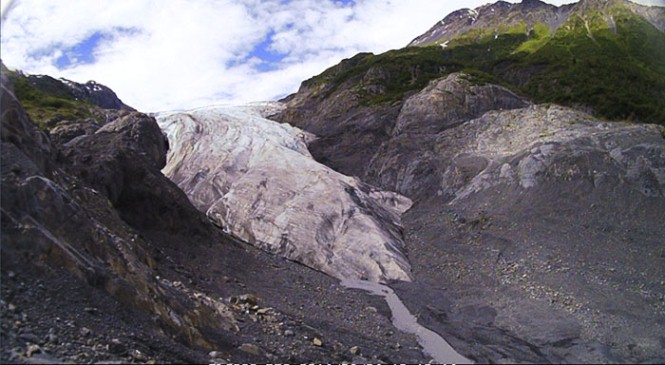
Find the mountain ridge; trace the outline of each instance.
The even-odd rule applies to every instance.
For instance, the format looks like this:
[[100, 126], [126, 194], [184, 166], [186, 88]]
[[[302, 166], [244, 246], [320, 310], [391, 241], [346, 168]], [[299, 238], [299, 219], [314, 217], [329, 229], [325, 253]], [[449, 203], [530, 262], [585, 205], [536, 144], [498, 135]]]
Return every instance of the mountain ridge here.
[[64, 125], [74, 120], [82, 118], [89, 118], [99, 123], [104, 122], [104, 110], [116, 110], [137, 111], [124, 103], [118, 97], [115, 92], [106, 86], [93, 81], [89, 81], [83, 84], [62, 78], [56, 79], [46, 75], [34, 75], [26, 74], [19, 70], [13, 71], [6, 68], [3, 63], [3, 72], [13, 84], [14, 91], [23, 104], [26, 111], [33, 121], [39, 124], [42, 129], [54, 130], [58, 125]]
[[[538, 103], [551, 102], [582, 109], [608, 120], [630, 120], [636, 122], [665, 124], [665, 37], [665, 33], [657, 29], [640, 14], [633, 12], [626, 2], [619, 1], [620, 6], [612, 17], [613, 28], [609, 26], [606, 17], [597, 9], [587, 17], [573, 11], [579, 4], [560, 7], [571, 13], [554, 33], [542, 22], [534, 22], [533, 29], [528, 29], [520, 11], [512, 12], [515, 17], [513, 25], [502, 25], [501, 31], [496, 33], [494, 28], [476, 28], [468, 25], [468, 11], [456, 12], [454, 18], [463, 17], [463, 26], [457, 29], [461, 35], [437, 45], [413, 47], [389, 51], [378, 55], [361, 53], [302, 83], [302, 90], [295, 94], [298, 99], [308, 91], [315, 97], [324, 99], [345, 83], [357, 83], [360, 88], [355, 94], [362, 104], [399, 103], [409, 94], [425, 86], [429, 81], [454, 72], [464, 71], [481, 81], [500, 84]], [[640, 9], [657, 9], [658, 18], [665, 19], [665, 8], [634, 5]], [[500, 2], [505, 9], [521, 8], [521, 3], [512, 5]], [[552, 13], [549, 5], [536, 5]], [[485, 9], [491, 9], [493, 5], [486, 5]]]
[[665, 22], [663, 18], [665, 14], [665, 3], [661, 6], [645, 6], [626, 0], [582, 0], [576, 3], [562, 5], [558, 7], [538, 0], [525, 0], [519, 3], [510, 3], [503, 1], [483, 5], [474, 9], [461, 9], [448, 15], [428, 31], [412, 40], [407, 46], [424, 46], [430, 44], [442, 44], [455, 38], [466, 34], [473, 30], [486, 29], [497, 35], [503, 33], [512, 26], [523, 25], [527, 33], [538, 23], [546, 24], [552, 33], [556, 32], [568, 19], [572, 14], [584, 15], [589, 12], [598, 12], [605, 13], [614, 7], [621, 6], [628, 8], [632, 11], [641, 15], [662, 32], [665, 32]]

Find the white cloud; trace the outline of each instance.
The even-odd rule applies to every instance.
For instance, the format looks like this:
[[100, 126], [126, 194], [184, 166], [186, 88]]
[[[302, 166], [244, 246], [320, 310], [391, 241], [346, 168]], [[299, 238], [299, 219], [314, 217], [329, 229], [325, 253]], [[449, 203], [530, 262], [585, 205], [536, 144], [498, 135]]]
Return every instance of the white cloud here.
[[[112, 88], [124, 102], [146, 112], [191, 107], [214, 103], [272, 99], [296, 91], [300, 82], [357, 53], [367, 51], [377, 53], [404, 46], [450, 12], [463, 7], [476, 7], [488, 1], [474, 0], [450, 2], [423, 0], [359, 0], [353, 5], [317, 0], [141, 0], [66, 0], [59, 1], [17, 0], [17, 4], [3, 21], [1, 39], [2, 59], [7, 66], [35, 74], [47, 74], [83, 82], [93, 79]], [[97, 32], [105, 35], [97, 44], [93, 52], [95, 62], [87, 64], [74, 64], [62, 70], [54, 65], [64, 51], [84, 41]], [[270, 34], [274, 31], [268, 51], [284, 55], [284, 59], [266, 72], [256, 67], [260, 60], [250, 57], [250, 52]]]

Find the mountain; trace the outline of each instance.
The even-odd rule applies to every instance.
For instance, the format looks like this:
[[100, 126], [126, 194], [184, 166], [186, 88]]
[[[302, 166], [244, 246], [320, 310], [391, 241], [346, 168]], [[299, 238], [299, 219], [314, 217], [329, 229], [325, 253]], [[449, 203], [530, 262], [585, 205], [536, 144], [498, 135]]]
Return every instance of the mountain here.
[[124, 110], [135, 111], [135, 109], [124, 104], [111, 89], [94, 81], [90, 81], [84, 84], [77, 83], [66, 79], [55, 79], [46, 75], [26, 75], [19, 71], [11, 71], [3, 65], [3, 71], [11, 81], [16, 95], [21, 101], [28, 115], [44, 129], [52, 129], [58, 125], [63, 126], [72, 121], [83, 118], [89, 118], [99, 123], [104, 121], [104, 110]]
[[475, 9], [461, 9], [448, 15], [424, 34], [414, 39], [408, 46], [425, 46], [430, 44], [447, 46], [463, 43], [465, 39], [469, 43], [482, 39], [482, 33], [491, 34], [496, 37], [500, 35], [521, 32], [528, 34], [529, 30], [533, 29], [538, 25], [547, 27], [550, 32], [554, 32], [563, 25], [573, 12], [576, 5], [571, 4], [558, 7], [536, 0], [527, 0], [515, 4], [502, 1], [496, 3], [484, 5]]
[[502, 1], [496, 3], [484, 5], [475, 9], [462, 9], [452, 13], [447, 16], [425, 33], [414, 39], [408, 46], [444, 45], [449, 46], [471, 41], [481, 41], [484, 35], [491, 33], [495, 37], [505, 34], [511, 34], [522, 32], [528, 35], [532, 31], [546, 27], [549, 33], [554, 34], [561, 28], [568, 26], [567, 22], [578, 17], [584, 19], [600, 18], [606, 22], [605, 26], [597, 24], [601, 27], [616, 28], [616, 19], [627, 17], [626, 11], [638, 16], [652, 25], [661, 32], [665, 31], [665, 8], [654, 6], [644, 6], [625, 0], [586, 0], [557, 7], [538, 0], [526, 0], [515, 4]]
[[534, 0], [516, 4], [498, 3], [451, 14], [408, 47], [379, 54], [361, 53], [303, 82], [298, 92], [284, 99], [287, 108], [270, 118], [304, 129], [319, 137], [307, 145], [315, 159], [342, 173], [355, 176], [379, 188], [400, 193], [413, 201], [413, 207], [401, 217], [414, 281], [391, 285], [428, 327], [445, 334], [460, 353], [478, 362], [569, 362], [662, 361], [664, 354], [656, 339], [663, 330], [663, 239], [662, 215], [665, 210], [665, 129], [665, 97], [663, 7], [645, 7], [623, 1], [586, 1], [557, 8]]
[[[611, 119], [625, 119], [662, 124], [665, 119], [663, 96], [665, 61], [665, 7], [646, 7], [622, 0], [584, 0], [575, 4], [556, 7], [537, 1], [527, 1], [517, 4], [496, 3], [468, 11], [467, 16], [447, 17], [428, 32], [412, 42], [411, 46], [440, 45], [446, 48], [459, 48], [451, 51], [453, 59], [459, 59], [465, 66], [480, 69], [516, 86], [518, 90], [539, 102], [553, 102], [573, 106], [583, 106], [596, 115]], [[490, 61], [477, 62], [483, 53], [490, 53]]]
[[347, 82], [361, 85], [361, 90], [356, 95], [363, 104], [387, 104], [402, 100], [407, 93], [419, 90], [432, 80], [454, 72], [464, 71], [482, 80], [502, 85], [538, 103], [550, 102], [585, 110], [601, 118], [661, 124], [665, 123], [665, 33], [651, 23], [662, 26], [665, 11], [663, 7], [645, 7], [623, 1], [599, 2], [584, 0], [577, 4], [557, 8], [533, 0], [513, 5], [501, 2], [472, 10], [453, 13], [405, 48], [378, 55], [360, 54], [306, 81], [299, 95], [309, 92], [324, 98]]
[[[665, 264], [665, 149], [662, 8], [640, 6], [628, 2], [589, 0], [557, 8], [534, 0], [512, 5], [502, 2], [451, 14], [408, 47], [379, 54], [361, 53], [303, 82], [298, 92], [281, 101], [240, 106], [216, 106], [150, 115], [84, 98], [84, 90], [114, 96], [96, 83], [74, 86], [69, 81], [12, 73], [2, 67], [2, 247], [2, 361], [7, 362], [300, 362], [409, 363], [473, 361], [479, 363], [665, 363]], [[446, 340], [459, 354], [439, 356], [428, 345]], [[373, 296], [352, 288], [367, 288]]]

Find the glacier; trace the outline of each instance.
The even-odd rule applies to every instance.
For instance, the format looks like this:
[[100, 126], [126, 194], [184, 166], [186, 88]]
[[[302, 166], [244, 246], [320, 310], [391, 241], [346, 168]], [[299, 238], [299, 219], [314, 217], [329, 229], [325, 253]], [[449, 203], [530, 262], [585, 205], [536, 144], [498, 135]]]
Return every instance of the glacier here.
[[343, 175], [314, 160], [306, 147], [316, 136], [294, 127], [269, 120], [265, 116], [275, 114], [284, 108], [280, 102], [265, 102], [239, 106], [225, 105], [206, 107], [185, 111], [157, 113], [155, 117], [168, 139], [170, 147], [164, 174], [184, 190], [193, 204], [218, 226], [228, 233], [261, 249], [301, 263], [339, 279], [367, 280], [376, 282], [411, 281], [411, 271], [406, 255], [400, 216], [412, 206], [411, 200], [399, 194], [380, 190], [362, 182], [357, 178]]

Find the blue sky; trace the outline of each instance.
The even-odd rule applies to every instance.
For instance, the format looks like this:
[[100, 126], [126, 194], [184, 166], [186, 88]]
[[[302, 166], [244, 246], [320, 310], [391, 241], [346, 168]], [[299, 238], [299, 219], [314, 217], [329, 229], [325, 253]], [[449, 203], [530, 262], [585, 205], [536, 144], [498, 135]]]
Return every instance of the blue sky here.
[[258, 58], [262, 62], [255, 66], [256, 70], [263, 72], [272, 71], [278, 68], [280, 64], [288, 54], [273, 50], [270, 48], [273, 42], [273, 38], [276, 34], [274, 30], [271, 30], [265, 35], [263, 40], [254, 47], [249, 53], [246, 59]]
[[[0, 42], [3, 62], [9, 67], [35, 74], [46, 74], [82, 82], [95, 80], [112, 88], [126, 103], [146, 112], [189, 108], [218, 103], [234, 103], [279, 98], [296, 91], [302, 81], [359, 52], [380, 52], [403, 47], [452, 11], [462, 8], [472, 8], [488, 3], [483, 0], [439, 1], [425, 0], [93, 0], [46, 1], [42, 0], [15, 0], [10, 11], [3, 14]], [[8, 6], [7, 0], [0, 0], [3, 10]], [[571, 1], [550, 1], [557, 5]]]
[[94, 32], [90, 37], [75, 45], [64, 49], [62, 55], [55, 60], [56, 67], [60, 69], [64, 69], [73, 65], [80, 64], [87, 64], [94, 63], [96, 59], [94, 55], [93, 51], [98, 45], [105, 35], [100, 32]]

